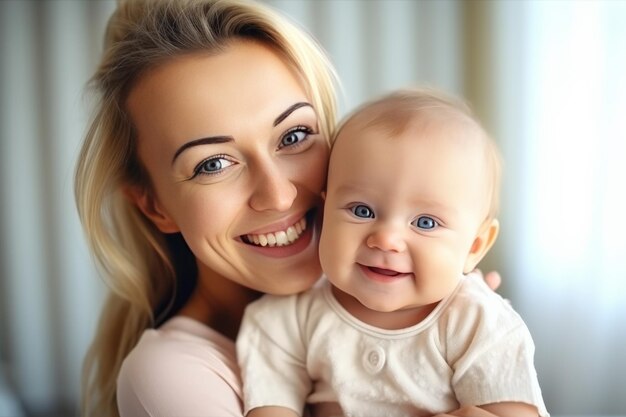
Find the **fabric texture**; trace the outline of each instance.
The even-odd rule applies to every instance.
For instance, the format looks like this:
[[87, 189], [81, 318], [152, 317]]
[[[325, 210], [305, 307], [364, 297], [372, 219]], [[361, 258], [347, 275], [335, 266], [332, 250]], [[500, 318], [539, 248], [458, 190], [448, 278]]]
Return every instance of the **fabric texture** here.
[[149, 329], [144, 332], [139, 342], [124, 361], [117, 382], [117, 399], [121, 417], [157, 417], [174, 416], [197, 417], [213, 416], [228, 417], [242, 417], [241, 392], [241, 383], [236, 359], [234, 342], [199, 322], [187, 317], [177, 316], [169, 320], [157, 329]]
[[266, 296], [248, 306], [237, 343], [237, 351], [244, 382], [244, 413], [255, 407], [274, 405], [288, 407], [301, 414], [305, 404], [338, 402], [345, 416], [424, 416], [450, 411], [464, 405], [478, 405], [508, 401], [524, 402], [535, 405], [542, 417], [548, 416], [542, 397], [534, 365], [534, 343], [524, 322], [505, 300], [487, 287], [483, 281], [464, 276], [453, 294], [441, 302], [429, 316], [418, 324], [401, 330], [385, 330], [368, 325], [351, 316], [336, 300], [327, 281], [302, 294], [284, 297]]

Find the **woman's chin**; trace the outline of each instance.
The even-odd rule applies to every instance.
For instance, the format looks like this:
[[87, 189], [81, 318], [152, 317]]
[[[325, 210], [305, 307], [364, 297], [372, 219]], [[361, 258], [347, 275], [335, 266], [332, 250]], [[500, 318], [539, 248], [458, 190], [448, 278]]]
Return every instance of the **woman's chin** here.
[[290, 271], [290, 273], [280, 277], [275, 277], [269, 285], [266, 285], [266, 288], [261, 290], [263, 292], [275, 295], [288, 295], [300, 293], [310, 289], [314, 286], [321, 276], [322, 273], [320, 264], [298, 269], [298, 273], [294, 276], [294, 271]]

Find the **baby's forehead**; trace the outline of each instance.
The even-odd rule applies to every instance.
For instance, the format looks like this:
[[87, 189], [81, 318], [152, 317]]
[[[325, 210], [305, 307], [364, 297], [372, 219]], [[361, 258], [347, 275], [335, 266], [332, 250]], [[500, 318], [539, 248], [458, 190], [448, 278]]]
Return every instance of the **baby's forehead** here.
[[390, 136], [398, 136], [409, 128], [415, 129], [436, 128], [443, 129], [455, 127], [461, 127], [471, 133], [481, 130], [480, 126], [471, 116], [468, 109], [458, 105], [434, 99], [426, 100], [415, 97], [412, 100], [394, 97], [367, 104], [358, 109], [344, 121], [337, 134], [337, 139], [348, 133], [356, 133], [372, 129], [385, 131]]
[[336, 136], [335, 142], [348, 142], [345, 146], [360, 146], [359, 139], [365, 137], [391, 141], [399, 139], [405, 139], [419, 141], [429, 140], [435, 142], [443, 142], [450, 145], [454, 144], [474, 149], [483, 149], [488, 139], [481, 127], [475, 121], [463, 114], [450, 109], [442, 108], [422, 109], [418, 111], [399, 107], [396, 111], [379, 112], [368, 109], [346, 121]]
[[436, 157], [441, 164], [432, 166], [433, 173], [457, 168], [483, 172], [487, 168], [486, 153], [486, 141], [480, 129], [460, 118], [440, 117], [422, 117], [402, 118], [394, 123], [391, 119], [357, 118], [346, 124], [338, 136], [331, 153], [331, 165], [348, 163], [352, 166], [372, 164], [373, 160], [396, 161], [396, 167], [404, 166], [402, 172], [407, 175], [424, 163], [424, 158], [431, 160]]
[[[410, 111], [407, 115], [402, 112], [386, 113], [385, 117], [376, 117], [381, 113], [367, 111], [357, 115], [349, 120], [338, 134], [331, 153], [331, 164], [345, 164], [347, 159], [354, 159], [359, 154], [358, 160], [353, 160], [350, 164], [369, 164], [371, 159], [378, 159], [377, 153], [384, 153], [389, 158], [397, 158], [399, 167], [403, 161], [420, 161], [410, 156], [419, 153], [436, 157], [443, 163], [439, 166], [432, 166], [432, 172], [451, 169], [470, 169], [474, 172], [482, 173], [480, 181], [486, 183], [491, 182], [492, 172], [492, 165], [489, 160], [489, 139], [479, 125], [463, 114], [439, 108]], [[411, 165], [405, 165], [404, 175], [411, 175]]]

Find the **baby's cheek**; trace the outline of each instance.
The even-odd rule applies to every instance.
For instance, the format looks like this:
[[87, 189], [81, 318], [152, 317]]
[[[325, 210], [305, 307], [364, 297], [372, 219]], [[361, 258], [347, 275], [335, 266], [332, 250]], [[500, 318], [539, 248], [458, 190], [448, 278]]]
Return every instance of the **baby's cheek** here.
[[342, 250], [342, 246], [338, 239], [337, 229], [331, 225], [325, 225], [322, 232], [319, 251], [320, 260], [323, 271], [328, 274], [330, 272], [335, 270], [338, 262], [343, 255]]

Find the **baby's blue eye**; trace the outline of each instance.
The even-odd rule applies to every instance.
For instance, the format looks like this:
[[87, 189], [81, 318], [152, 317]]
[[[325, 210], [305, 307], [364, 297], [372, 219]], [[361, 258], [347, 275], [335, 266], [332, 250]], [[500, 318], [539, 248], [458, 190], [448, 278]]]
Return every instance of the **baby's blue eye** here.
[[413, 225], [418, 228], [428, 230], [435, 228], [438, 224], [436, 220], [435, 220], [431, 217], [425, 216], [421, 216], [412, 222]]
[[365, 205], [356, 205], [350, 209], [355, 216], [362, 218], [375, 218], [374, 212], [367, 206]]

